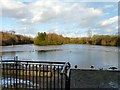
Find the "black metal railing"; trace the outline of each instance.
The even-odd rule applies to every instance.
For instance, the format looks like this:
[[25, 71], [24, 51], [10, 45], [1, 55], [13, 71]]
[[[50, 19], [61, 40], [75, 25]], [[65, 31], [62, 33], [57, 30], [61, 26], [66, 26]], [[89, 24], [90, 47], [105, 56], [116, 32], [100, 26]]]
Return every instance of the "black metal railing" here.
[[17, 56], [16, 58], [15, 56], [14, 60], [1, 60], [2, 66], [1, 65], [2, 73], [2, 77], [1, 82], [3, 90], [4, 89], [28, 89], [26, 90], [31, 89], [55, 89], [53, 90], [58, 89], [56, 90], [61, 89], [61, 90], [64, 89], [69, 90], [70, 88], [70, 64], [67, 62], [55, 62], [39, 61], [28, 61], [18, 60]]

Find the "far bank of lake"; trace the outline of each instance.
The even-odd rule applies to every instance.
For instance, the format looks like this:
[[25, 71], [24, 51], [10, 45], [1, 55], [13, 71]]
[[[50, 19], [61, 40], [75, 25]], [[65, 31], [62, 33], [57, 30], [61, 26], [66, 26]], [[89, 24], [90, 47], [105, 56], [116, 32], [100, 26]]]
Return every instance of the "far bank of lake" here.
[[50, 61], [67, 61], [71, 63], [73, 69], [76, 64], [79, 67], [77, 68], [85, 69], [89, 69], [91, 65], [95, 65], [93, 66], [97, 69], [101, 69], [102, 68], [106, 70], [107, 69], [110, 67], [114, 66], [116, 67], [120, 66], [118, 64], [118, 56], [119, 52], [118, 51], [118, 47], [102, 46], [91, 45], [75, 44], [56, 45], [48, 46], [36, 46], [32, 44], [21, 45], [5, 46], [1, 46], [2, 48], [1, 56], [2, 55], [4, 59], [9, 59], [15, 57], [13, 56], [17, 56], [20, 58], [18, 59], [27, 60], [40, 60], [45, 61], [43, 60]]

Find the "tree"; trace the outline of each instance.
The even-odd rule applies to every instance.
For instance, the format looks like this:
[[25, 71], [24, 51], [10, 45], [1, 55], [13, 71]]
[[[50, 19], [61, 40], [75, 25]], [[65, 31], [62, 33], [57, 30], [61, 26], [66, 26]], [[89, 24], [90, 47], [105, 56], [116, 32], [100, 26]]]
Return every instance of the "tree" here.
[[44, 45], [48, 45], [47, 38], [48, 40], [47, 35], [44, 31], [44, 33], [38, 33], [38, 36], [35, 38], [34, 43], [35, 45], [39, 45], [43, 46]]

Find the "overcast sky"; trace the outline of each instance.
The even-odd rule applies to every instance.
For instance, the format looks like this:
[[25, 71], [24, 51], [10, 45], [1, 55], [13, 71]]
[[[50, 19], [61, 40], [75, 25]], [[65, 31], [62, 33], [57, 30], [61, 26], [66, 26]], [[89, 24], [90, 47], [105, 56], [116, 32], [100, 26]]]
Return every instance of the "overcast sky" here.
[[92, 34], [106, 34], [113, 35], [117, 33], [118, 31], [118, 3], [116, 2], [92, 2], [80, 2], [80, 0], [0, 0], [0, 9], [2, 13], [0, 15], [0, 19], [2, 22], [2, 24], [0, 24], [0, 30], [5, 31], [13, 30], [17, 32], [16, 33], [34, 36], [36, 36], [38, 32], [54, 32], [60, 34], [64, 35], [62, 36], [75, 37], [87, 36], [87, 31], [90, 30], [92, 31]]

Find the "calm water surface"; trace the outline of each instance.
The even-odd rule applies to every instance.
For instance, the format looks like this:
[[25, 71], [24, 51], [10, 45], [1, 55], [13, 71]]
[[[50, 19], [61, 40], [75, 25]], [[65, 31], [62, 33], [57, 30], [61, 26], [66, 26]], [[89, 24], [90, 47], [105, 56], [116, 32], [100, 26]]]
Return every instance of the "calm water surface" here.
[[67, 61], [71, 63], [72, 67], [73, 69], [75, 65], [78, 65], [78, 68], [85, 69], [90, 68], [91, 65], [94, 65], [96, 69], [103, 68], [103, 69], [107, 69], [112, 66], [114, 66], [118, 67], [118, 48], [116, 47], [102, 46], [86, 45], [74, 44], [70, 44], [54, 46], [36, 46], [31, 44], [29, 45], [21, 45], [7, 46], [3, 46], [2, 49], [1, 55], [2, 55], [4, 59], [9, 59], [15, 57], [13, 56], [17, 56], [20, 58], [18, 59], [27, 60], [32, 60], [49, 61], [63, 61], [67, 62]]

